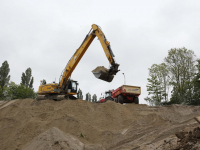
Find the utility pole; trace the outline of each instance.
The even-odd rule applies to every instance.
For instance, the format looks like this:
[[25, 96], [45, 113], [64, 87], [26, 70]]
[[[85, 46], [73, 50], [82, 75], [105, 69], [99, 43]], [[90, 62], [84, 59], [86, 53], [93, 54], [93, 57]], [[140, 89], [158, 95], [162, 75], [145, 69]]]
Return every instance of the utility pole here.
[[126, 85], [126, 82], [125, 75], [126, 74], [122, 73], [124, 76], [124, 85]]

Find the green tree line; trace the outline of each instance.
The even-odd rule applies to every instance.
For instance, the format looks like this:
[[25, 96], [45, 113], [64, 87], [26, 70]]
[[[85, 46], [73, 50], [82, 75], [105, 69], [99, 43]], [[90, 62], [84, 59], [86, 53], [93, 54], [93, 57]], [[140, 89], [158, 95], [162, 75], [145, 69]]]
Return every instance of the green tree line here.
[[153, 64], [149, 70], [149, 78], [147, 78], [148, 82], [146, 88], [147, 86], [148, 96], [144, 99], [152, 105], [160, 105], [179, 104], [196, 105], [200, 105], [200, 59], [196, 59], [196, 56], [192, 50], [189, 50], [184, 47], [182, 48], [173, 48], [168, 51], [168, 56], [164, 58], [163, 63], [159, 64]]
[[[7, 61], [5, 61], [2, 64], [1, 68], [0, 66], [0, 100], [9, 100], [18, 99], [31, 98], [36, 99], [37, 95], [36, 91], [35, 93], [33, 87], [34, 79], [32, 75], [32, 71], [31, 68], [28, 68], [24, 71], [26, 72], [22, 72], [21, 81], [21, 83], [19, 84], [14, 83], [16, 82], [10, 81], [11, 76], [9, 75], [10, 71], [9, 65]], [[91, 102], [95, 102], [97, 101], [97, 97], [95, 93], [92, 97], [92, 99], [90, 93], [87, 93], [86, 96], [86, 100]], [[77, 94], [77, 98], [79, 99], [83, 99], [83, 94], [81, 89], [79, 89]]]
[[21, 81], [21, 83], [20, 84], [16, 84], [15, 82], [10, 81], [11, 76], [9, 74], [10, 70], [9, 65], [7, 61], [5, 61], [2, 64], [1, 68], [0, 66], [0, 100], [10, 100], [17, 99], [32, 98], [36, 99], [37, 94], [38, 93], [34, 92], [33, 85], [34, 79], [32, 76], [32, 72], [31, 68], [26, 68], [28, 69], [24, 72], [22, 72]]

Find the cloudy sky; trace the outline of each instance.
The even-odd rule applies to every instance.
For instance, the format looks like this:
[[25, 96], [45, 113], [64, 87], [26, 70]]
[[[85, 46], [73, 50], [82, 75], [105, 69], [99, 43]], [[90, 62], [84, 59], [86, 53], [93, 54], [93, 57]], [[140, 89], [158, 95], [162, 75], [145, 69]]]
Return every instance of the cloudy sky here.
[[125, 73], [126, 80], [126, 84], [130, 85], [141, 86], [142, 92], [140, 99], [140, 103], [147, 103], [143, 100], [148, 94], [146, 90], [148, 71], [152, 64], [157, 63], [162, 63], [167, 54], [169, 49], [185, 47], [194, 51], [197, 57], [200, 58], [200, 1], [198, 0], [140, 0], [103, 0], [99, 1], [91, 0], [36, 0], [32, 1], [24, 0], [0, 0], [0, 64], [7, 60], [10, 66], [10, 70], [11, 80], [18, 84], [21, 82], [21, 75], [29, 66], [32, 70], [32, 74], [34, 78], [34, 88], [37, 92], [41, 80], [45, 78], [49, 84], [54, 81], [58, 82], [61, 72], [75, 51], [80, 45], [93, 24], [99, 25], [110, 42], [116, 60], [120, 65], [120, 70], [111, 83], [104, 82], [95, 78], [91, 71], [98, 66], [102, 66], [109, 67], [109, 63], [105, 55], [100, 43], [96, 38], [90, 46], [72, 74], [72, 78], [78, 81], [84, 95], [88, 92], [95, 94], [99, 97], [104, 90], [115, 89], [125, 83], [123, 73]]

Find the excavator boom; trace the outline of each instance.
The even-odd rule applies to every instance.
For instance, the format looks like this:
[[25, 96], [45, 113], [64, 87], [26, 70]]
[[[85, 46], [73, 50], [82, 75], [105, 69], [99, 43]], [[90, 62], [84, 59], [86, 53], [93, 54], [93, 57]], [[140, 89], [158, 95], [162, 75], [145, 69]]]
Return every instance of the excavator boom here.
[[68, 79], [71, 75], [73, 71], [86, 51], [96, 36], [97, 36], [102, 46], [106, 56], [111, 65], [110, 69], [102, 69], [97, 67], [96, 69], [92, 71], [96, 78], [109, 82], [111, 82], [114, 76], [119, 71], [118, 68], [119, 64], [115, 63], [114, 56], [110, 46], [110, 42], [108, 42], [104, 34], [101, 29], [97, 25], [93, 24], [92, 27], [92, 29], [90, 31], [86, 36], [86, 37], [81, 45], [76, 51], [72, 57], [69, 61], [62, 76], [59, 86], [59, 88], [62, 88], [66, 83]]

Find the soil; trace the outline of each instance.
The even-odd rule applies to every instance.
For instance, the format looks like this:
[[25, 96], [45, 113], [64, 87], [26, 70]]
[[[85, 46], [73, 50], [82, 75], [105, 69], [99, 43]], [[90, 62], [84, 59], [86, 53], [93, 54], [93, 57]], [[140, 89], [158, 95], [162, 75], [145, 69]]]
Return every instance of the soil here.
[[129, 104], [123, 105], [112, 101], [108, 101], [105, 103], [93, 103], [81, 100], [61, 100], [63, 101], [45, 100], [39, 101], [31, 99], [22, 99], [24, 100], [6, 101], [0, 101], [0, 150], [47, 150], [60, 150], [58, 149], [66, 150], [70, 149], [85, 150], [150, 150], [184, 149], [185, 150], [188, 145], [195, 150], [195, 148], [199, 149], [200, 130], [199, 125], [195, 118], [200, 115], [200, 106], [195, 106], [175, 105], [160, 107], [153, 107], [142, 104]]
[[100, 72], [98, 71], [108, 72], [108, 69], [103, 66], [99, 66], [95, 69], [91, 71], [94, 72]]
[[179, 139], [177, 149], [192, 150], [199, 150], [200, 148], [200, 128], [198, 127], [196, 128], [192, 131], [186, 132], [188, 131], [182, 131], [175, 134], [178, 138]]

